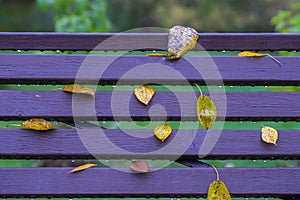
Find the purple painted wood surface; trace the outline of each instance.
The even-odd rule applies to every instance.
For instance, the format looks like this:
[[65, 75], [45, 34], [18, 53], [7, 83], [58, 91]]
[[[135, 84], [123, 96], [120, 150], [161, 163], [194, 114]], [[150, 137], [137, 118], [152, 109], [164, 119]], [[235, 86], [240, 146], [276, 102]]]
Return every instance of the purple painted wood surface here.
[[[77, 129], [55, 129], [43, 132], [21, 129], [0, 129], [0, 158], [67, 159], [89, 159], [95, 156], [99, 159], [129, 159], [133, 158], [162, 159], [196, 159], [203, 156], [203, 142], [212, 148], [204, 159], [300, 159], [299, 142], [300, 130], [279, 130], [279, 138], [277, 146], [266, 144], [260, 140], [260, 130], [222, 130], [219, 135], [217, 131], [195, 130], [173, 130], [173, 134], [163, 143], [157, 140], [153, 135], [152, 130], [112, 130], [90, 128]], [[43, 55], [1, 54], [0, 59], [0, 84], [61, 84], [74, 82], [78, 69], [83, 70], [84, 75], [75, 79], [85, 83], [97, 84], [101, 74], [100, 84], [141, 84], [150, 83], [176, 85], [194, 83], [219, 85], [222, 80], [228, 85], [300, 85], [300, 57], [277, 57], [284, 65], [280, 68], [271, 58], [212, 57], [222, 78], [217, 76], [208, 57], [189, 57], [171, 62], [162, 58], [141, 56], [95, 56], [89, 58], [83, 67], [84, 55]], [[68, 173], [72, 168], [0, 168], [0, 197], [75, 197], [88, 196], [93, 197], [102, 196], [131, 197], [142, 196], [205, 196], [210, 182], [216, 178], [212, 168], [166, 168], [146, 174], [125, 173], [109, 168], [94, 168], [75, 174]], [[96, 99], [85, 95], [73, 95], [59, 91], [11, 91], [1, 90], [0, 95], [0, 120], [26, 119], [32, 117], [41, 117], [52, 120], [73, 120], [73, 111], [77, 110], [78, 120], [91, 119], [94, 109], [99, 120], [138, 120], [163, 120], [167, 118], [171, 120], [196, 120], [195, 103], [199, 93], [185, 92], [157, 92], [150, 105], [146, 107], [138, 102], [131, 92], [97, 92]], [[167, 34], [153, 33], [119, 35], [108, 33], [93, 34], [87, 33], [0, 33], [0, 50], [91, 50], [103, 42], [97, 50], [151, 50], [156, 49], [167, 50]], [[226, 101], [223, 95], [210, 94], [217, 106], [219, 119], [236, 120], [300, 120], [300, 93], [284, 92], [278, 93], [272, 92], [226, 93]], [[272, 196], [276, 197], [295, 196], [297, 199], [300, 195], [300, 168], [220, 168], [220, 176], [233, 196]], [[254, 33], [200, 33], [200, 38], [196, 50], [238, 50], [300, 50], [300, 34]], [[223, 101], [227, 103], [227, 114], [221, 105]], [[122, 151], [114, 150], [110, 145], [118, 146]], [[187, 61], [194, 61], [199, 71]], [[102, 41], [115, 36], [110, 42]], [[176, 76], [173, 72], [177, 72], [182, 76]]]
[[[100, 50], [129, 50], [152, 49], [166, 49], [167, 45], [167, 33], [141, 33], [127, 34], [122, 33], [117, 35], [113, 33], [47, 33], [43, 32], [37, 33], [2, 32], [0, 35], [0, 49], [5, 50], [92, 50], [99, 44], [105, 40], [114, 36], [116, 36], [105, 44], [102, 43]], [[216, 50], [220, 51], [225, 50], [300, 50], [300, 34], [262, 33], [199, 33], [199, 43], [205, 50]], [[199, 46], [195, 48], [199, 50], [203, 48]]]
[[[93, 197], [100, 196], [114, 197], [161, 196], [183, 197], [186, 196], [203, 196], [207, 195], [207, 191], [210, 183], [216, 179], [215, 174], [212, 168], [196, 168], [188, 169], [165, 168], [149, 173], [143, 174], [127, 173], [108, 168], [92, 168], [79, 173], [72, 174], [68, 173], [72, 168], [0, 168], [0, 195], [5, 197], [14, 196], [30, 197], [47, 196], [52, 197], [56, 196], [69, 197], [76, 197], [89, 196]], [[275, 169], [257, 168], [218, 168], [221, 178], [227, 186], [230, 193], [234, 196], [269, 196], [282, 197], [290, 195], [296, 197], [300, 197], [300, 168], [279, 168]]]
[[195, 159], [199, 158], [208, 159], [277, 159], [281, 158], [288, 159], [300, 159], [300, 150], [299, 146], [300, 140], [299, 136], [300, 130], [279, 130], [279, 139], [276, 145], [267, 144], [261, 141], [260, 133], [260, 129], [254, 130], [224, 130], [220, 131], [212, 130], [208, 131], [204, 130], [174, 130], [170, 137], [164, 142], [159, 141], [153, 134], [153, 130], [107, 130], [98, 128], [82, 128], [77, 131], [74, 129], [55, 129], [44, 132], [35, 131], [23, 129], [0, 129], [1, 138], [0, 143], [0, 158], [41, 158], [45, 159], [49, 158], [64, 159], [94, 158], [95, 155], [97, 159], [127, 159], [131, 158], [150, 159]]
[[[79, 82], [97, 84], [138, 84], [150, 83], [167, 84], [187, 84], [196, 82], [203, 84], [222, 84], [223, 80], [225, 84], [234, 85], [300, 85], [300, 57], [276, 57], [284, 65], [281, 67], [269, 57], [257, 58], [235, 57], [217, 57], [189, 56], [172, 62], [160, 57], [134, 56], [91, 56], [87, 57], [84, 55], [30, 55], [2, 54], [0, 57], [0, 83], [19, 83], [44, 84], [73, 83], [75, 79]], [[79, 69], [82, 71], [78, 76]]]
[[[113, 119], [118, 121], [125, 120], [148, 120], [150, 116], [154, 120], [165, 120], [166, 118], [172, 120], [192, 120], [197, 121], [196, 108], [196, 100], [200, 93], [188, 92], [157, 92], [147, 107], [137, 100], [132, 92], [117, 91], [113, 92], [109, 91], [97, 92], [95, 98], [89, 95], [81, 94], [74, 95], [61, 91], [40, 91], [18, 90], [1, 90], [0, 97], [1, 106], [0, 115], [2, 120], [15, 119], [25, 119], [31, 117], [41, 117], [52, 120], [73, 120], [73, 116], [76, 116], [78, 120], [95, 120], [95, 115], [100, 120], [109, 120]], [[218, 118], [226, 117], [227, 120], [282, 120], [286, 121], [293, 120], [299, 120], [300, 112], [300, 106], [299, 102], [300, 96], [299, 92], [231, 92], [225, 94], [221, 93], [204, 94], [210, 95], [216, 106], [218, 111]], [[225, 106], [227, 103], [227, 109], [225, 114]]]

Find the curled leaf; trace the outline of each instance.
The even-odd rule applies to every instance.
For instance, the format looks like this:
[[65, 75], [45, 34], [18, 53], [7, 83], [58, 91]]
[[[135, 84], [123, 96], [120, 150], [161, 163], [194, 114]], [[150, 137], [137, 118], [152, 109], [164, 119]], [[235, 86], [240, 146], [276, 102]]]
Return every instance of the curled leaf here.
[[274, 144], [276, 145], [276, 143], [278, 139], [278, 134], [277, 130], [271, 127], [265, 126], [261, 129], [261, 137], [263, 141], [267, 143]]
[[141, 102], [146, 105], [148, 105], [150, 101], [154, 95], [155, 93], [154, 89], [149, 86], [148, 86], [140, 85], [142, 86], [138, 86], [134, 89], [134, 93], [137, 99]]
[[278, 60], [269, 54], [257, 53], [246, 51], [242, 52], [241, 51], [238, 55], [238, 56], [251, 57], [262, 57], [267, 56], [274, 60], [275, 62], [281, 66], [282, 66], [282, 63]]
[[62, 88], [63, 91], [68, 92], [75, 93], [84, 94], [88, 94], [94, 97], [95, 97], [95, 93], [91, 88], [77, 84], [70, 84], [72, 85], [68, 85]]
[[172, 132], [172, 128], [167, 124], [159, 124], [161, 125], [157, 125], [154, 130], [154, 134], [157, 138], [163, 142], [165, 139], [169, 137], [169, 136]]
[[151, 54], [146, 54], [146, 56], [153, 57], [165, 57], [165, 55], [164, 54], [156, 53], [149, 53]]
[[96, 164], [86, 164], [79, 166], [70, 171], [72, 173], [81, 171], [92, 167], [96, 166]]
[[207, 96], [202, 94], [202, 92], [200, 88], [197, 84], [195, 84], [198, 88], [200, 91], [200, 96], [198, 97], [197, 104], [197, 113], [198, 119], [200, 123], [204, 128], [205, 129], [210, 129], [215, 121], [216, 119], [217, 114], [217, 110], [215, 105], [213, 101]]
[[49, 122], [44, 119], [40, 118], [33, 118], [28, 120], [27, 120], [20, 124], [10, 124], [7, 126], [22, 126], [29, 129], [36, 130], [48, 130], [54, 127], [54, 124], [53, 124]]
[[258, 53], [257, 53], [246, 51], [242, 52], [241, 51], [238, 55], [238, 56], [251, 57], [262, 57], [266, 56], [266, 54]]
[[168, 50], [167, 59], [178, 59], [181, 57], [190, 50], [191, 50], [196, 46], [198, 38], [199, 38], [197, 31], [192, 28], [188, 27], [178, 26], [174, 26], [169, 30], [168, 39]]
[[230, 194], [226, 186], [222, 180], [215, 180], [209, 185], [208, 194], [207, 196], [208, 200], [230, 200], [231, 198]]
[[133, 161], [130, 166], [130, 169], [134, 171], [135, 172], [141, 173], [145, 173], [149, 172], [149, 165], [147, 161], [140, 160], [138, 161]]

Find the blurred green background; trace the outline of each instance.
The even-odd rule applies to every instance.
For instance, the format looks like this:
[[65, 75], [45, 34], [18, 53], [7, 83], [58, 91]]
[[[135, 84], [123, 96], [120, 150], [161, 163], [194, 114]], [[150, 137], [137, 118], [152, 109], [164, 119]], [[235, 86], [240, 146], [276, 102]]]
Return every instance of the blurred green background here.
[[[179, 0], [67, 0], [0, 0], [0, 31], [33, 31], [50, 32], [54, 31], [59, 32], [119, 32], [141, 27], [156, 27], [169, 28], [176, 24], [193, 27], [200, 32], [282, 32], [286, 33], [293, 32], [300, 32], [300, 0]], [[206, 161], [220, 167], [284, 167], [299, 166], [299, 161], [273, 160], [246, 160]], [[279, 92], [283, 91], [300, 92], [299, 87], [236, 87], [226, 86], [226, 91], [234, 92], [243, 91], [275, 91]], [[27, 160], [0, 160], [0, 167], [30, 167], [38, 165], [39, 161]], [[260, 130], [260, 125], [255, 122], [226, 122], [224, 129], [251, 129]], [[286, 129], [300, 129], [299, 123], [293, 122], [262, 122], [266, 125], [270, 125], [279, 130]], [[130, 123], [122, 122], [107, 122], [100, 124], [106, 128], [121, 128], [130, 129], [134, 127]], [[30, 89], [37, 86], [21, 86], [1, 85], [0, 89]], [[298, 52], [273, 52], [273, 55], [298, 55]], [[40, 86], [39, 89], [46, 90], [56, 88], [62, 86]], [[110, 86], [104, 86], [97, 89], [100, 90], [113, 90], [115, 88]], [[178, 122], [170, 122], [170, 125], [174, 128], [178, 127]], [[188, 129], [191, 123], [198, 123], [196, 122], [185, 122], [184, 127]], [[11, 122], [0, 122], [0, 128], [2, 128]], [[130, 86], [126, 88], [116, 88], [117, 90], [133, 90]], [[177, 91], [185, 91], [186, 87], [177, 87]], [[236, 55], [236, 52], [226, 52], [226, 55]], [[215, 52], [216, 56], [220, 54], [225, 55], [221, 52]], [[75, 166], [77, 162], [72, 161], [72, 162]], [[156, 90], [161, 90], [161, 88], [156, 88]], [[143, 122], [138, 122], [142, 126]], [[156, 125], [152, 123], [152, 128]], [[52, 53], [61, 53], [59, 52], [49, 52]], [[175, 165], [171, 167], [179, 167]]]
[[271, 32], [275, 31], [284, 32], [299, 32], [300, 22], [300, 0], [294, 0], [218, 0], [127, 0], [33, 0], [0, 0], [0, 31], [51, 31], [74, 32], [119, 32], [134, 28], [149, 26], [168, 28], [176, 24], [194, 27], [200, 32]]

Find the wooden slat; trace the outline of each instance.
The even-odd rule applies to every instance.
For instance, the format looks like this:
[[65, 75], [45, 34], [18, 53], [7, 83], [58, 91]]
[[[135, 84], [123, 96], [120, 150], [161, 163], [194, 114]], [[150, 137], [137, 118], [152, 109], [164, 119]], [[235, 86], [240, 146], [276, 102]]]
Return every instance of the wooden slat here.
[[[96, 92], [96, 99], [89, 95], [73, 95], [73, 101], [71, 93], [59, 91], [1, 90], [0, 93], [0, 99], [1, 105], [0, 116], [2, 120], [21, 119], [32, 117], [41, 117], [52, 120], [73, 120], [73, 115], [84, 120], [94, 120], [93, 116], [97, 116], [99, 120], [146, 120], [150, 118], [153, 120], [165, 120], [166, 118], [170, 120], [192, 120], [197, 121], [196, 108], [196, 100], [200, 93], [186, 92], [157, 92], [148, 106], [145, 106], [134, 97], [133, 92], [116, 91], [114, 92], [108, 91]], [[225, 94], [221, 93], [211, 93], [210, 95], [216, 105], [219, 119], [226, 117], [227, 120], [282, 120], [286, 121], [293, 120], [299, 120], [300, 112], [300, 106], [299, 102], [300, 96], [299, 92], [234, 92]], [[227, 110], [225, 114], [225, 106], [227, 103]]]
[[[92, 50], [99, 44], [110, 37], [115, 36], [115, 37], [105, 44], [102, 43], [100, 50], [130, 50], [153, 49], [166, 49], [167, 43], [167, 33], [122, 33], [117, 36], [113, 33], [47, 33], [43, 32], [37, 33], [31, 33], [27, 32], [23, 33], [16, 33], [2, 32], [0, 35], [0, 49], [5, 50], [85, 50]], [[260, 33], [200, 33], [199, 43], [207, 50], [278, 50], [300, 50], [300, 34]], [[196, 49], [198, 50], [202, 49], [199, 45]]]
[[[124, 197], [153, 196], [157, 197], [166, 196], [176, 197], [193, 196], [206, 196], [210, 182], [215, 181], [215, 173], [212, 168], [197, 168], [187, 169], [166, 168], [145, 174], [140, 174], [128, 173], [106, 168], [92, 168], [80, 173], [72, 174], [68, 173], [72, 168], [0, 168], [0, 196], [7, 197], [33, 197], [47, 196], [50, 197], [81, 197], [85, 196], [96, 197], [113, 197]], [[221, 179], [225, 182], [232, 196], [243, 196], [294, 197], [300, 197], [300, 168], [279, 168], [275, 169], [261, 168], [221, 168], [219, 170]]]
[[[135, 56], [89, 56], [87, 59], [85, 55], [16, 55], [2, 54], [0, 57], [0, 83], [29, 84], [47, 84], [71, 83], [75, 80], [86, 83], [101, 84], [140, 84], [147, 83], [170, 84], [185, 84], [194, 83], [221, 84], [221, 81], [228, 85], [300, 85], [300, 57], [276, 57], [282, 62], [283, 66], [281, 67], [269, 57], [259, 58], [231, 57], [224, 57], [220, 56], [214, 57], [201, 57], [189, 56], [176, 61], [169, 61], [159, 57]], [[85, 73], [78, 76], [79, 69]]]
[[99, 159], [122, 159], [137, 158], [160, 159], [196, 159], [200, 157], [207, 159], [235, 159], [239, 158], [248, 159], [256, 159], [260, 158], [267, 159], [277, 159], [281, 158], [288, 159], [300, 159], [299, 136], [300, 130], [279, 130], [279, 139], [277, 145], [273, 145], [267, 144], [261, 141], [260, 130], [221, 130], [223, 131], [211, 130], [208, 132], [205, 130], [174, 130], [170, 137], [163, 143], [153, 136], [153, 130], [112, 130], [102, 129], [98, 128], [81, 128], [77, 131], [74, 129], [56, 129], [44, 132], [20, 129], [0, 129], [2, 140], [0, 140], [0, 158], [44, 158], [69, 159], [80, 158], [84, 158], [88, 159], [94, 156]]

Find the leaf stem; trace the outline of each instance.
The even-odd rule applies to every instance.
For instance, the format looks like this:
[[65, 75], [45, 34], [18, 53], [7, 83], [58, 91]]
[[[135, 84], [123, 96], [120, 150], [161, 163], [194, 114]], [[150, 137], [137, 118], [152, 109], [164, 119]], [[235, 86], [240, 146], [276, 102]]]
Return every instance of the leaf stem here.
[[282, 63], [274, 57], [273, 56], [269, 54], [264, 54], [268, 56], [281, 66], [282, 66]]
[[219, 178], [219, 174], [216, 167], [214, 165], [210, 164], [214, 170], [216, 174], [217, 180], [217, 181], [221, 180]]
[[202, 91], [200, 87], [197, 83], [194, 83], [195, 86], [199, 89], [200, 93], [200, 95], [203, 95]]

